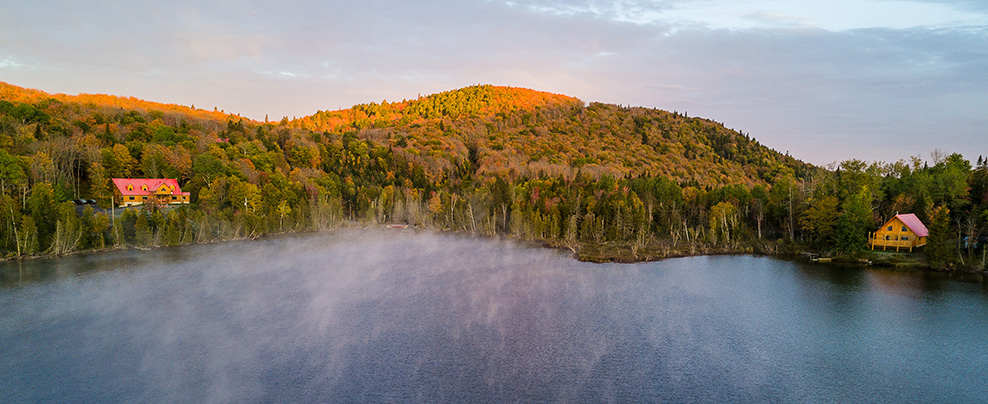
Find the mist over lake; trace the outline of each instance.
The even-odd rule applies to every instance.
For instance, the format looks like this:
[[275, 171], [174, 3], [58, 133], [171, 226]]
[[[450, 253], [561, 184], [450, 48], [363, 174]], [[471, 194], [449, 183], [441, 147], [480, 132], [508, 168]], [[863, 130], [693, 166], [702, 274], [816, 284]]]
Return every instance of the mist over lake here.
[[0, 263], [0, 402], [685, 402], [980, 402], [988, 396], [984, 369], [988, 369], [988, 288], [982, 279], [954, 279], [932, 274], [895, 273], [862, 267], [827, 266], [748, 256], [697, 257], [638, 264], [593, 264], [577, 262], [564, 252], [502, 240], [403, 230], [365, 230], [266, 238], [262, 240], [64, 257], [54, 260]]

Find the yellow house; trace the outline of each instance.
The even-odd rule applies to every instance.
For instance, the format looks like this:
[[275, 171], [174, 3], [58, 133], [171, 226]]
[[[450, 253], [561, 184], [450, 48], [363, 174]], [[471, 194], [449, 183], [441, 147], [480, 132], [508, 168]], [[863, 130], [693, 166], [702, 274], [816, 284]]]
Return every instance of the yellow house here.
[[190, 193], [181, 191], [176, 179], [145, 179], [113, 178], [112, 181], [115, 186], [114, 193], [114, 200], [118, 207], [132, 206], [150, 203], [158, 205], [179, 204], [189, 204]]
[[880, 228], [869, 236], [869, 243], [872, 250], [877, 246], [881, 246], [883, 250], [894, 247], [896, 251], [907, 248], [911, 252], [914, 247], [920, 247], [926, 245], [927, 239], [929, 233], [926, 227], [915, 214], [898, 214], [888, 221]]

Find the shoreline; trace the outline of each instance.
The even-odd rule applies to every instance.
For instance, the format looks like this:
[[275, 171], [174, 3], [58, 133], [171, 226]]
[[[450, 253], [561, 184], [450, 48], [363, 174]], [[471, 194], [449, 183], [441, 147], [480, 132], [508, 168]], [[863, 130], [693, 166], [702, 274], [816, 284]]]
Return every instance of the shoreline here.
[[[44, 259], [54, 259], [84, 254], [99, 254], [127, 250], [144, 250], [256, 240], [265, 238], [301, 234], [329, 234], [346, 230], [368, 230], [372, 229], [396, 231], [406, 230], [456, 234], [462, 236], [513, 241], [537, 247], [567, 251], [573, 260], [598, 264], [609, 263], [630, 264], [660, 261], [668, 259], [707, 256], [739, 255], [764, 256], [782, 259], [796, 260], [803, 256], [820, 254], [803, 250], [795, 245], [778, 245], [780, 241], [749, 245], [735, 244], [734, 248], [714, 247], [703, 245], [681, 245], [664, 240], [652, 240], [640, 246], [635, 246], [629, 241], [614, 241], [598, 243], [549, 239], [524, 239], [502, 234], [490, 235], [447, 229], [440, 230], [409, 225], [400, 227], [391, 224], [359, 225], [351, 224], [329, 229], [281, 232], [262, 234], [250, 237], [238, 237], [226, 239], [218, 239], [168, 246], [163, 245], [146, 247], [130, 246], [118, 246], [101, 249], [82, 250], [61, 254], [40, 254], [16, 257], [1, 257], [0, 263]], [[872, 258], [828, 257], [827, 263], [862, 265], [907, 272], [952, 273], [988, 276], [988, 269], [980, 271], [975, 269], [959, 268], [948, 270], [936, 270], [929, 267], [925, 262], [908, 255], [885, 256], [866, 250], [864, 255]]]

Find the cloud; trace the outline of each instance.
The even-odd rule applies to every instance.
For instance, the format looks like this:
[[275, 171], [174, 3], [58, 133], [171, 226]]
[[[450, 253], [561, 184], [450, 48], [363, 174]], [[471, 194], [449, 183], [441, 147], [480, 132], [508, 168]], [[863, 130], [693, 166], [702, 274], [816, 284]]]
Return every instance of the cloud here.
[[19, 63], [11, 57], [7, 57], [0, 61], [0, 69], [16, 69], [22, 67], [23, 65]]
[[762, 11], [748, 14], [742, 16], [743, 18], [752, 20], [756, 25], [773, 26], [782, 26], [780, 27], [792, 26], [815, 27], [810, 18], [776, 13], [766, 12]]

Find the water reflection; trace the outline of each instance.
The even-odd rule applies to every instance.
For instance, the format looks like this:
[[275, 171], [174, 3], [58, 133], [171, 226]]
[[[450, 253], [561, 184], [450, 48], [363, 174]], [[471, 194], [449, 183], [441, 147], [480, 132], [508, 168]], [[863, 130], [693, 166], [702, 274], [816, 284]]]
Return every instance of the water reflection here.
[[752, 257], [698, 257], [635, 265], [596, 265], [576, 262], [556, 251], [525, 247], [506, 241], [399, 231], [365, 231], [272, 238], [261, 241], [72, 257], [63, 260], [17, 263], [17, 282], [9, 281], [12, 265], [3, 269], [5, 284], [18, 286], [0, 291], [0, 392], [5, 401], [172, 402], [340, 402], [559, 401], [563, 402], [720, 401], [970, 401], [988, 395], [975, 370], [985, 367], [983, 330], [988, 328], [988, 302], [983, 285], [852, 267], [813, 265]]

